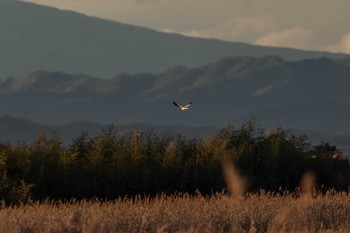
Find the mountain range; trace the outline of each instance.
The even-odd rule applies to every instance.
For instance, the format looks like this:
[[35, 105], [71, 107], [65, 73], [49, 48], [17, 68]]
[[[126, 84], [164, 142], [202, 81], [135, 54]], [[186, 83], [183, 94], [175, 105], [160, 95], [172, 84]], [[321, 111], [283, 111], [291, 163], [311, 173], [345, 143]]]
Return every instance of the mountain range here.
[[[328, 58], [308, 59], [297, 61], [286, 61], [277, 56], [252, 57], [244, 56], [220, 59], [216, 62], [195, 68], [180, 66], [171, 68], [159, 74], [118, 74], [109, 79], [101, 79], [81, 74], [76, 75], [59, 72], [34, 72], [21, 79], [5, 78], [0, 80], [0, 115], [7, 115], [24, 118], [46, 124], [55, 124], [73, 120], [85, 120], [102, 124], [116, 123], [121, 124], [143, 123], [157, 125], [178, 125], [199, 126], [208, 125], [218, 127], [231, 123], [239, 124], [256, 115], [258, 122], [267, 127], [282, 126], [292, 128], [314, 130], [332, 133], [343, 132], [350, 129], [350, 93], [347, 89], [350, 85], [350, 67], [342, 62]], [[172, 104], [173, 100], [182, 104], [193, 101], [191, 108], [187, 111], [180, 111]]]
[[234, 42], [228, 42], [212, 39], [193, 38], [175, 34], [165, 33], [146, 28], [93, 17], [78, 13], [30, 3], [13, 0], [0, 0], [0, 77], [21, 77], [38, 70], [53, 71], [59, 71], [67, 73], [83, 73], [102, 78], [108, 78], [117, 73], [158, 73], [175, 66], [182, 65], [188, 67], [197, 67], [213, 62], [223, 57], [244, 55], [253, 56], [277, 55], [286, 60], [299, 60], [307, 58], [315, 58], [323, 56], [331, 58], [341, 58], [345, 55], [314, 51], [307, 51], [285, 48], [266, 47]]

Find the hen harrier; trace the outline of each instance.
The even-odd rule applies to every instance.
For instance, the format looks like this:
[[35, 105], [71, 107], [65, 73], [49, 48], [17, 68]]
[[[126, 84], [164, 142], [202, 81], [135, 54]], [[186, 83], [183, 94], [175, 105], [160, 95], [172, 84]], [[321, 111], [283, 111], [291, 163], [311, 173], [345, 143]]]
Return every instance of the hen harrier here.
[[179, 104], [178, 104], [175, 102], [173, 102], [173, 104], [181, 109], [182, 111], [187, 110], [188, 110], [192, 103], [193, 102], [189, 102], [187, 105], [183, 106]]

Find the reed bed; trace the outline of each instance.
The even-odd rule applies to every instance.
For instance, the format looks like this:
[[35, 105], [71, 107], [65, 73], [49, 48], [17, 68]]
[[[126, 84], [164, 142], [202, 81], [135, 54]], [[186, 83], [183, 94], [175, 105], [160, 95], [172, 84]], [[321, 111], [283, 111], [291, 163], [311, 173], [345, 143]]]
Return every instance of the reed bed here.
[[120, 198], [113, 201], [104, 201], [98, 200], [90, 201], [48, 202], [36, 202], [17, 206], [0, 208], [0, 232], [15, 233], [41, 232], [45, 233], [80, 232], [86, 233], [123, 232], [350, 232], [350, 196], [343, 192], [334, 192], [330, 191], [322, 195], [300, 195], [293, 193], [274, 194], [261, 191], [260, 193], [237, 196], [229, 196], [223, 193], [210, 196], [181, 194], [170, 196], [163, 195], [153, 198], [146, 197]]

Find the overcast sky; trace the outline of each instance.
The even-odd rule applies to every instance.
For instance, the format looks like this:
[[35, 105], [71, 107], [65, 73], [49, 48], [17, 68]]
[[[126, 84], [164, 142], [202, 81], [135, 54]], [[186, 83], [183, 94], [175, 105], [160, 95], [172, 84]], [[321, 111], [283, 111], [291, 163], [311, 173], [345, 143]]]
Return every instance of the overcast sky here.
[[69, 9], [90, 15], [135, 25], [147, 27], [166, 32], [173, 32], [196, 37], [215, 38], [230, 41], [236, 41], [254, 44], [289, 47], [311, 50], [323, 50], [350, 53], [350, 0], [26, 0], [35, 3], [52, 6], [63, 9]]

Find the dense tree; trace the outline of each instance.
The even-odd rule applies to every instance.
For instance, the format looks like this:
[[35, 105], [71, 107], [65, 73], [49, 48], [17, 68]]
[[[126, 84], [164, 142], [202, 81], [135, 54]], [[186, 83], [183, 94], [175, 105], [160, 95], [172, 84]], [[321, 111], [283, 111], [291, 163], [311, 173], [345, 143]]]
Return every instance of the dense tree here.
[[200, 139], [186, 138], [181, 135], [170, 137], [161, 137], [152, 131], [142, 132], [135, 130], [128, 132], [122, 131], [111, 125], [103, 129], [99, 135], [89, 138], [87, 133], [82, 133], [75, 138], [70, 145], [63, 145], [58, 138], [48, 138], [43, 134], [39, 134], [36, 140], [29, 144], [19, 143], [14, 144], [6, 143], [0, 143], [0, 198], [6, 203], [15, 203], [24, 202], [30, 198], [36, 200], [48, 199], [95, 198], [112, 199], [119, 196], [148, 195], [156, 195], [160, 193], [172, 194], [178, 192], [194, 193], [198, 191], [204, 194], [210, 194], [225, 189], [225, 182], [223, 177], [222, 164], [228, 161], [233, 162], [247, 181], [248, 191], [257, 191], [262, 188], [273, 192], [282, 189], [295, 190], [303, 174], [307, 171], [315, 172], [319, 187], [332, 187], [342, 190], [347, 190], [350, 185], [350, 169], [349, 162], [337, 147], [323, 141], [313, 146], [306, 136], [296, 136], [281, 128], [267, 132], [255, 124], [254, 118], [238, 127], [229, 125], [221, 130], [214, 136]]

